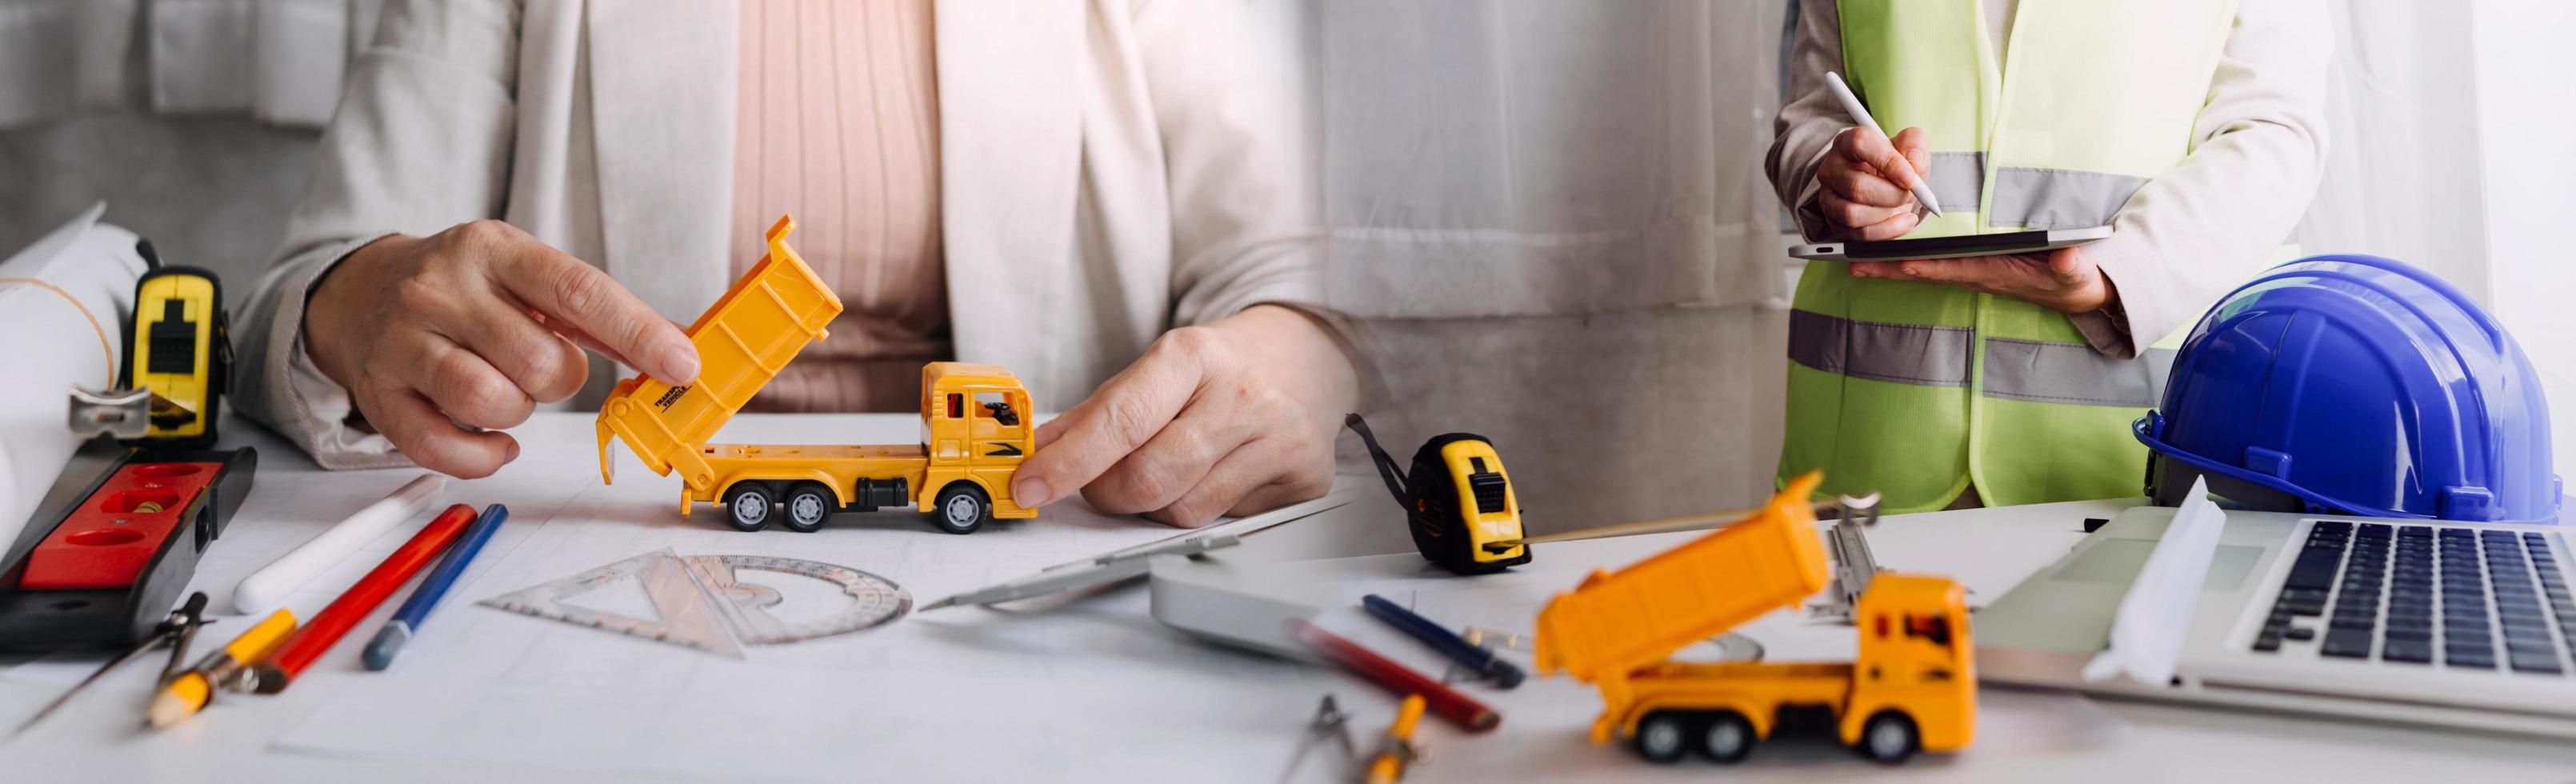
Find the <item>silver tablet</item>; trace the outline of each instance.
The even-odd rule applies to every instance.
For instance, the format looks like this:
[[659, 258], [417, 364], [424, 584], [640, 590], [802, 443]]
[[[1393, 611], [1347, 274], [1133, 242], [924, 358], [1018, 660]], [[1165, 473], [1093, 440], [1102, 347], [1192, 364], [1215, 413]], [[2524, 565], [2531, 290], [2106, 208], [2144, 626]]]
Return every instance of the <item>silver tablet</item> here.
[[1808, 259], [1853, 260], [1900, 260], [2033, 253], [2084, 244], [2110, 237], [2114, 230], [2109, 226], [1950, 236], [1930, 238], [1819, 243], [1794, 246], [1789, 253], [1794, 257]]

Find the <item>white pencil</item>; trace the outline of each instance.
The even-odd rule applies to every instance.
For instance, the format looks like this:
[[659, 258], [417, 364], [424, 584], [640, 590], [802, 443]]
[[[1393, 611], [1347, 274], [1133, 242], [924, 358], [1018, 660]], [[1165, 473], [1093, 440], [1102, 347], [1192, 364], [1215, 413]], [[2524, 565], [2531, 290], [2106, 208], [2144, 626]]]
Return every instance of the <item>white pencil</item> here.
[[361, 547], [414, 516], [431, 504], [448, 479], [435, 473], [422, 475], [384, 498], [365, 507], [239, 582], [234, 597], [236, 612], [256, 615], [273, 608], [295, 591]]
[[[1837, 73], [1828, 72], [1828, 86], [1848, 114], [1861, 126], [1878, 133], [1883, 137], [1888, 136], [1862, 103]], [[1937, 204], [1937, 199], [1928, 181], [1919, 177], [1911, 192], [1934, 217], [1943, 215]]]

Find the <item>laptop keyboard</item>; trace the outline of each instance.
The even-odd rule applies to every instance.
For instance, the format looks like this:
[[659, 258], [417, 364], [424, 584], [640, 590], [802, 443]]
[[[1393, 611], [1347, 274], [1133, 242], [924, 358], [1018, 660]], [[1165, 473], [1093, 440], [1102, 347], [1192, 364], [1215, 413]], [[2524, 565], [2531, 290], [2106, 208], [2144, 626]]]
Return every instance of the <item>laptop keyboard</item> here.
[[[2576, 601], [2543, 533], [2424, 525], [2316, 521], [2297, 555], [2270, 614], [2251, 646], [2258, 652], [2278, 652], [2285, 646], [2312, 645], [2325, 657], [2544, 675], [2562, 675], [2571, 670], [2567, 652], [2576, 650]], [[2300, 618], [2321, 618], [2321, 625]]]

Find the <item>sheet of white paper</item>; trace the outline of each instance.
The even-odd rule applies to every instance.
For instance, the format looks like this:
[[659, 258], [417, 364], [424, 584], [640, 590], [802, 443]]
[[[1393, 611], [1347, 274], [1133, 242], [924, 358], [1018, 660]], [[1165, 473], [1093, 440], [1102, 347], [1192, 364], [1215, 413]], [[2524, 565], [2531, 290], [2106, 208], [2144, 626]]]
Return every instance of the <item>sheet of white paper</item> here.
[[2224, 528], [2224, 513], [2207, 496], [2205, 480], [2197, 480], [2117, 609], [2107, 648], [2087, 663], [2082, 673], [2085, 679], [2097, 681], [2124, 674], [2137, 682], [2160, 686], [2171, 682], [2212, 556]]
[[[60, 651], [36, 656], [16, 665], [0, 671], [0, 678], [27, 683], [68, 687], [87, 677], [116, 656], [114, 652], [86, 649], [75, 651]], [[166, 658], [151, 664], [156, 669]]]
[[[682, 555], [737, 554], [788, 556], [847, 566], [891, 579], [920, 601], [1031, 573], [1043, 567], [1168, 537], [1172, 529], [1133, 518], [1100, 515], [1075, 502], [1051, 507], [1037, 520], [1004, 522], [967, 537], [934, 533], [909, 514], [848, 515], [819, 533], [741, 532], [673, 517], [668, 483], [648, 480], [591, 488], [547, 517], [519, 512], [491, 546], [389, 672], [359, 676], [354, 646], [342, 645], [306, 675], [348, 680], [328, 703], [277, 739], [275, 748], [296, 752], [466, 759], [512, 764], [784, 779], [845, 780], [872, 770], [904, 771], [905, 780], [1040, 780], [1062, 777], [1065, 763], [1111, 743], [1123, 760], [1085, 773], [1128, 780], [1201, 780], [1231, 762], [1220, 755], [1247, 732], [1276, 733], [1285, 754], [1309, 713], [1315, 690], [1276, 686], [1320, 677], [1312, 670], [1198, 644], [1149, 620], [1142, 591], [1127, 589], [1039, 613], [964, 608], [905, 618], [872, 630], [787, 645], [748, 647], [740, 660], [476, 606], [471, 603], [668, 546]], [[957, 735], [994, 739], [987, 755], [955, 755]], [[990, 707], [961, 721], [958, 704]]]

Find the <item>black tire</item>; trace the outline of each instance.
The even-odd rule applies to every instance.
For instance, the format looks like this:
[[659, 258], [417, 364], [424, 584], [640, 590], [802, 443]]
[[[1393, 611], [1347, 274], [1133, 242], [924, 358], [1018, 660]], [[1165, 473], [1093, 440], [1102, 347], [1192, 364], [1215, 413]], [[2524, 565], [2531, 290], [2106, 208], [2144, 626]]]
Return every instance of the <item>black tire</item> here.
[[728, 523], [737, 530], [748, 532], [763, 530], [775, 515], [775, 497], [766, 483], [755, 481], [736, 482], [723, 496], [724, 511]]
[[970, 482], [961, 481], [948, 484], [937, 496], [930, 517], [935, 526], [948, 533], [963, 535], [974, 533], [992, 519], [992, 505], [987, 494], [978, 486]]
[[792, 487], [782, 501], [780, 523], [791, 531], [809, 533], [820, 530], [838, 509], [839, 503], [828, 487], [814, 482], [803, 482]]
[[1670, 764], [1678, 761], [1687, 753], [1698, 730], [1700, 722], [1688, 712], [1658, 710], [1648, 713], [1639, 722], [1631, 739], [1631, 746], [1641, 758], [1656, 764]]
[[1734, 763], [1745, 759], [1760, 741], [1750, 720], [1736, 711], [1726, 710], [1711, 715], [1700, 727], [1695, 737], [1700, 752], [1718, 763]]
[[1919, 731], [1916, 724], [1905, 714], [1895, 711], [1883, 711], [1871, 717], [1864, 726], [1857, 750], [1865, 756], [1879, 763], [1893, 765], [1902, 763], [1911, 757], [1920, 747]]

